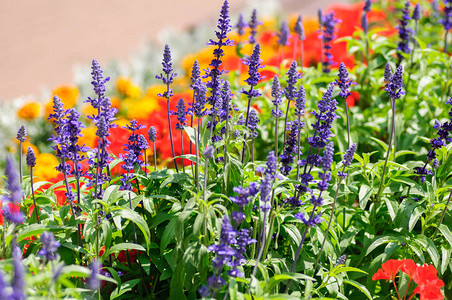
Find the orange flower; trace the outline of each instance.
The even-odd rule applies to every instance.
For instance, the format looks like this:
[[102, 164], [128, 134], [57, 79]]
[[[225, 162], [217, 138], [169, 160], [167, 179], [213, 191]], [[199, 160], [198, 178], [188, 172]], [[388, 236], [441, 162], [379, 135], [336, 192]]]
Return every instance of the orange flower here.
[[48, 181], [49, 179], [57, 177], [59, 173], [55, 168], [59, 163], [58, 159], [53, 155], [48, 153], [41, 153], [36, 156], [36, 165], [35, 169], [34, 174], [36, 177], [36, 182], [41, 181]]
[[132, 82], [130, 78], [125, 77], [121, 77], [117, 80], [116, 84], [118, 92], [123, 95], [127, 97], [133, 98], [137, 98], [141, 95], [141, 90], [139, 86]]
[[56, 88], [52, 91], [52, 95], [57, 96], [60, 98], [66, 109], [74, 107], [76, 105], [79, 95], [80, 94], [78, 88], [75, 86], [67, 85], [63, 85]]
[[20, 119], [27, 120], [32, 120], [40, 116], [42, 104], [38, 102], [34, 101], [33, 102], [29, 102], [25, 104], [18, 110], [17, 115]]
[[382, 268], [380, 269], [373, 275], [372, 280], [378, 280], [382, 279], [395, 281], [394, 280], [398, 272], [403, 264], [403, 261], [392, 259], [391, 259], [386, 262], [382, 264]]

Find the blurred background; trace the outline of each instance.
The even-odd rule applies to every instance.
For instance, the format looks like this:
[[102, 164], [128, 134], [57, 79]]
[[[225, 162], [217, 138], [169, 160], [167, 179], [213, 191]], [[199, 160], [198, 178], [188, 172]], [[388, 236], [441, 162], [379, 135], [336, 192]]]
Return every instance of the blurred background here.
[[[115, 60], [127, 62], [131, 56], [147, 43], [151, 42], [161, 44], [165, 44], [164, 33], [170, 31], [174, 33], [188, 31], [199, 25], [215, 25], [223, 0], [135, 0], [131, 1], [117, 0], [84, 0], [72, 1], [50, 0], [26, 1], [0, 0], [0, 101], [9, 101], [20, 96], [38, 96], [57, 85], [74, 83], [74, 66], [89, 65], [94, 57], [102, 64]], [[243, 12], [246, 19], [252, 8], [271, 10], [277, 10], [281, 13], [288, 15], [300, 13], [304, 16], [316, 16], [319, 8], [324, 9], [333, 2], [349, 2], [344, 0], [340, 1], [326, 0], [289, 0], [271, 1], [229, 0], [232, 19], [234, 23], [239, 13]], [[213, 27], [210, 28], [213, 37]]]

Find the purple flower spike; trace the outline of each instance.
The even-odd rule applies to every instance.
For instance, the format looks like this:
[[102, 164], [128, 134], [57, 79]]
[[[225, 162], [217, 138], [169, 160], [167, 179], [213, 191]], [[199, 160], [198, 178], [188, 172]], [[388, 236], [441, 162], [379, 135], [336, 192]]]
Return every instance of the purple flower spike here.
[[58, 248], [60, 247], [60, 242], [56, 241], [56, 240], [53, 233], [44, 231], [46, 232], [41, 233], [40, 239], [42, 243], [42, 249], [38, 251], [38, 255], [45, 257], [46, 259], [50, 261], [56, 259], [57, 255]]
[[283, 175], [289, 175], [292, 169], [292, 165], [294, 161], [296, 154], [298, 150], [297, 144], [298, 130], [299, 126], [297, 121], [295, 121], [291, 124], [289, 136], [286, 141], [283, 152], [280, 156], [281, 160], [281, 166], [280, 170]]
[[389, 63], [388, 62], [385, 66], [384, 77], [384, 82], [389, 83], [392, 79], [393, 75], [391, 67]]
[[[452, 1], [448, 0], [445, 0], [444, 3], [444, 19], [440, 19], [439, 22], [439, 23], [443, 25], [444, 29], [447, 31], [451, 29], [452, 27]], [[437, 2], [433, 2], [432, 5], [434, 9], [434, 11], [436, 7], [437, 12], [439, 10], [439, 6]]]
[[256, 111], [257, 110], [251, 109], [249, 117], [248, 126], [248, 127], [250, 131], [250, 136], [253, 138], [257, 138], [258, 134], [257, 128], [257, 124], [260, 123], [260, 119]]
[[151, 126], [149, 129], [148, 133], [149, 137], [149, 140], [153, 142], [155, 142], [157, 138], [157, 134], [156, 130], [154, 126]]
[[[273, 98], [272, 103], [277, 107], [279, 107], [282, 103], [282, 93], [278, 76], [276, 75], [275, 74], [273, 81], [271, 95]], [[283, 111], [278, 108], [279, 109], [272, 109], [271, 112], [272, 116], [276, 118], [280, 118], [284, 116], [284, 115]]]
[[297, 34], [300, 41], [303, 41], [305, 38], [304, 28], [303, 26], [302, 19], [301, 15], [299, 15], [295, 24], [294, 29], [294, 30]]
[[172, 111], [169, 113], [172, 115], [176, 115], [177, 117], [178, 123], [176, 123], [176, 129], [179, 130], [183, 130], [183, 128], [186, 124], [186, 119], [187, 121], [186, 115], [188, 112], [186, 109], [184, 100], [181, 98], [180, 98], [177, 103], [176, 110], [177, 108], [176, 112]]
[[[178, 74], [173, 72], [172, 61], [171, 52], [169, 46], [166, 44], [164, 49], [162, 65], [163, 66], [162, 70], [164, 71], [160, 75], [156, 75], [155, 78], [158, 79], [162, 80], [163, 84], [167, 85], [168, 86], [172, 84], [176, 75]], [[173, 93], [172, 89], [168, 89], [168, 90], [162, 93], [158, 93], [158, 96], [161, 97], [168, 99], [173, 95]]]
[[299, 79], [302, 78], [301, 74], [298, 72], [297, 67], [297, 62], [293, 61], [287, 73], [286, 73], [288, 77], [287, 82], [287, 86], [284, 90], [285, 95], [288, 100], [292, 100], [296, 97], [296, 93], [297, 91], [296, 85]]
[[16, 166], [13, 160], [10, 156], [6, 156], [5, 169], [5, 176], [7, 177], [6, 186], [7, 189], [10, 193], [10, 195], [5, 197], [7, 201], [14, 203], [19, 203], [21, 200], [22, 191], [19, 185], [19, 178], [17, 172]]
[[233, 191], [239, 195], [231, 198], [230, 196], [230, 200], [238, 205], [238, 206], [243, 207], [249, 204], [251, 200], [258, 192], [258, 184], [255, 182], [251, 182], [247, 188], [244, 188], [240, 186], [239, 187], [235, 187], [234, 186]]
[[349, 75], [346, 67], [344, 63], [342, 61], [339, 68], [339, 72], [338, 74], [339, 80], [336, 79], [335, 82], [341, 89], [341, 92], [338, 94], [345, 99], [348, 98], [351, 94], [349, 90], [350, 86], [356, 84], [356, 82], [353, 82], [353, 80], [349, 78]]
[[88, 280], [88, 285], [91, 290], [96, 290], [100, 288], [100, 282], [97, 276], [99, 273], [100, 269], [100, 265], [98, 261], [96, 260], [94, 260], [91, 265], [91, 274], [89, 279]]
[[[258, 84], [259, 80], [263, 78], [259, 73], [259, 69], [263, 68], [264, 67], [261, 63], [260, 54], [261, 49], [259, 44], [256, 44], [255, 46], [252, 54], [247, 62], [244, 62], [244, 64], [248, 65], [249, 69], [248, 71], [249, 77], [244, 81], [248, 83], [248, 85], [255, 87]], [[257, 90], [253, 90], [252, 95], [248, 95], [250, 93], [244, 90], [241, 92], [251, 97], [257, 97], [261, 95]]]
[[[403, 14], [402, 18], [399, 20], [400, 24], [400, 25], [396, 27], [398, 29], [399, 33], [399, 38], [400, 38], [397, 49], [404, 53], [410, 53], [412, 49], [410, 48], [409, 44], [413, 35], [414, 31], [410, 28], [408, 26], [411, 19], [410, 14], [410, 1], [406, 1], [405, 6], [406, 7], [402, 10]], [[403, 57], [400, 53], [398, 54], [399, 60], [403, 59]]]
[[306, 101], [306, 96], [305, 91], [303, 86], [300, 86], [300, 87], [296, 95], [295, 108], [295, 115], [299, 117], [300, 117], [304, 116], [304, 112]]
[[416, 21], [420, 20], [421, 16], [421, 12], [420, 5], [421, 4], [417, 3], [414, 9], [412, 15], [412, 19], [414, 20], [418, 20]]
[[206, 149], [204, 153], [204, 157], [207, 159], [209, 159], [213, 158], [215, 150], [215, 148], [213, 146], [209, 145]]
[[366, 0], [365, 3], [364, 8], [363, 6], [363, 11], [367, 13], [368, 12], [370, 12], [372, 4], [372, 0]]
[[25, 293], [24, 295], [25, 289], [24, 267], [22, 264], [22, 251], [18, 246], [14, 246], [12, 253], [13, 262], [14, 270], [12, 284], [12, 293], [9, 299], [20, 300], [25, 300], [26, 298]]
[[250, 21], [248, 25], [251, 30], [250, 32], [249, 43], [251, 44], [255, 44], [256, 42], [257, 26], [261, 24], [263, 24], [257, 20], [257, 11], [255, 8], [252, 12], [252, 13]]
[[237, 25], [236, 23], [235, 28], [237, 28], [237, 32], [239, 36], [240, 36], [244, 35], [245, 31], [244, 29], [249, 25], [245, 22], [242, 14], [240, 14], [238, 20]]
[[27, 138], [27, 134], [25, 125], [22, 125], [19, 129], [17, 133], [17, 134], [16, 138], [21, 142], [25, 142], [26, 138]]
[[149, 145], [145, 137], [143, 136], [145, 135], [140, 134], [138, 141], [138, 147], [142, 150], [148, 149], [149, 147]]
[[406, 94], [402, 91], [403, 83], [403, 66], [399, 64], [396, 71], [389, 82], [386, 84], [385, 91], [387, 91], [390, 97], [391, 98], [395, 100], [395, 99], [399, 99], [403, 94]]
[[343, 178], [347, 177], [347, 173], [345, 172], [344, 172], [346, 167], [350, 166], [351, 162], [353, 161], [353, 157], [357, 147], [356, 143], [354, 143], [349, 147], [351, 148], [347, 149], [346, 153], [344, 156], [343, 161], [342, 159], [343, 168], [342, 172], [340, 172], [339, 171], [338, 176]]
[[286, 21], [283, 21], [279, 30], [279, 33], [277, 34], [278, 38], [278, 44], [282, 46], [284, 46], [288, 45], [288, 39], [290, 34], [288, 26]]
[[320, 21], [321, 29], [321, 33], [320, 37], [323, 42], [323, 73], [330, 73], [330, 66], [334, 64], [333, 57], [331, 53], [332, 46], [331, 44], [332, 40], [336, 38], [335, 34], [337, 30], [336, 25], [342, 21], [334, 16], [334, 12], [331, 12], [322, 16], [319, 10], [319, 17], [321, 17], [321, 23]]
[[34, 167], [36, 164], [36, 158], [33, 149], [30, 147], [29, 146], [27, 151], [26, 158], [26, 162], [29, 167]]

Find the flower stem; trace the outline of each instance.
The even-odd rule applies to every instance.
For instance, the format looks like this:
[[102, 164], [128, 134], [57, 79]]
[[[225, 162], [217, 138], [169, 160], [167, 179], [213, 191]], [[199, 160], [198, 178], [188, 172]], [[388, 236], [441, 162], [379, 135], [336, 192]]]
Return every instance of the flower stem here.
[[286, 142], [286, 136], [287, 126], [288, 116], [290, 105], [290, 101], [292, 100], [288, 99], [287, 107], [285, 116], [284, 131], [284, 146]]
[[[167, 114], [169, 130], [171, 146], [172, 154], [175, 167], [177, 173], [179, 172], [175, 157], [174, 145], [173, 144], [172, 130], [170, 114], [169, 97], [168, 95], [167, 98]], [[169, 84], [167, 84], [167, 91], [169, 91]]]
[[156, 151], [155, 142], [153, 142], [154, 158], [154, 171], [158, 170], [157, 169], [157, 160]]
[[345, 106], [346, 115], [347, 127], [347, 131], [348, 137], [347, 141], [348, 145], [348, 148], [350, 148], [351, 141], [350, 128], [349, 109], [347, 101], [347, 98], [344, 98]]
[[[328, 236], [330, 227], [334, 216], [335, 208], [339, 190], [342, 182], [343, 177], [339, 177], [339, 181], [336, 190], [334, 200], [332, 206], [332, 210], [331, 215], [329, 219], [328, 225], [326, 230], [324, 239], [322, 243], [322, 245], [319, 251], [319, 253], [317, 257], [314, 269], [314, 274], [315, 274], [321, 255], [323, 251], [324, 246]], [[345, 165], [344, 168], [345, 170]]]
[[21, 186], [23, 180], [22, 176], [23, 178], [22, 163], [22, 141], [20, 141], [19, 146], [19, 181]]
[[[181, 138], [181, 153], [182, 157], [184, 155], [183, 142], [183, 132], [184, 131], [180, 130]], [[182, 158], [182, 165], [183, 171], [185, 174], [185, 169], [184, 158]]]
[[33, 181], [33, 167], [30, 167], [30, 172], [31, 188], [31, 192], [34, 205], [35, 216], [36, 216], [37, 222], [39, 225], [40, 221], [38, 215], [38, 208], [36, 204], [34, 192]]
[[451, 200], [452, 196], [452, 189], [451, 192], [450, 191], [449, 196], [442, 213], [440, 221], [433, 235], [432, 240], [435, 238], [439, 228], [442, 223], [444, 219], [447, 208]]

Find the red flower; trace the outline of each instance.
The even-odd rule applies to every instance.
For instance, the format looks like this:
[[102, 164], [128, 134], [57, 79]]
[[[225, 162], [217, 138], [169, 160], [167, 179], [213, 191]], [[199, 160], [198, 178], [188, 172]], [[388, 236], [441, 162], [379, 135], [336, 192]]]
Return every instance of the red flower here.
[[408, 275], [410, 279], [414, 276], [418, 268], [419, 267], [415, 264], [413, 260], [409, 259], [404, 259], [403, 261], [402, 259], [403, 265], [401, 266], [401, 270]]
[[394, 280], [398, 272], [401, 268], [403, 264], [403, 261], [392, 259], [391, 259], [386, 262], [382, 264], [382, 269], [380, 269], [373, 275], [372, 280], [378, 280], [382, 279], [395, 281]]
[[413, 292], [415, 295], [416, 293], [420, 294], [420, 300], [440, 300], [445, 298], [441, 292], [441, 287], [444, 287], [444, 282], [437, 277], [437, 272], [434, 266], [425, 264], [425, 265], [417, 267], [415, 274], [413, 276], [413, 280], [419, 285]]

